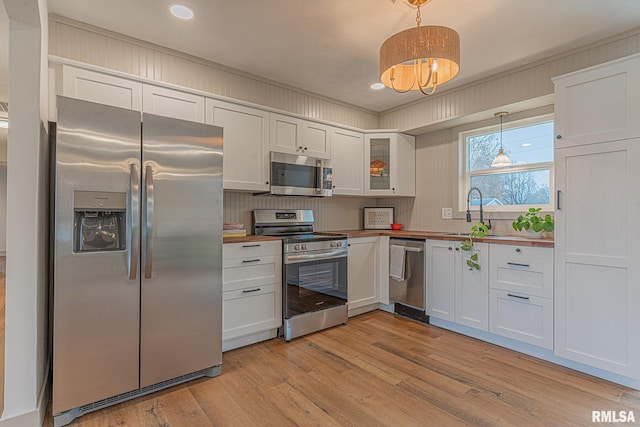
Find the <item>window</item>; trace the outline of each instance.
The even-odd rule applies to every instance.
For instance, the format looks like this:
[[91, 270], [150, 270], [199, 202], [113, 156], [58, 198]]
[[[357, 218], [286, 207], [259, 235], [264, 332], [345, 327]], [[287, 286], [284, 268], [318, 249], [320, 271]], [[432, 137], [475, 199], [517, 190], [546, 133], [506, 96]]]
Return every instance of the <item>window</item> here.
[[[488, 211], [524, 211], [530, 206], [542, 207], [546, 211], [553, 210], [552, 188], [553, 184], [553, 122], [551, 115], [503, 124], [502, 142], [504, 150], [512, 162], [512, 166], [492, 168], [491, 164], [500, 147], [500, 125], [459, 133], [462, 157], [460, 178], [460, 211], [466, 210], [467, 195], [472, 186], [481, 189], [484, 208]], [[470, 198], [470, 206], [478, 206], [480, 202], [479, 194], [474, 191]]]

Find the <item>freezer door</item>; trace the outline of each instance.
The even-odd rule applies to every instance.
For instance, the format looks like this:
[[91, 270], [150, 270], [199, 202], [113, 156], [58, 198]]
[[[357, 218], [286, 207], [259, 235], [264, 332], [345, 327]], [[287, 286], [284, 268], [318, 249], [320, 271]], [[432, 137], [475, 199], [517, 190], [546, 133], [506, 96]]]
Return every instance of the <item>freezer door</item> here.
[[53, 279], [53, 414], [58, 413], [139, 388], [139, 302], [138, 245], [140, 145], [140, 113], [58, 96], [57, 104], [58, 116], [55, 156], [56, 160], [53, 178], [55, 185]]
[[146, 386], [221, 364], [222, 255], [223, 192], [222, 187], [223, 147], [222, 128], [145, 114], [143, 118], [142, 236], [141, 349], [141, 388]]

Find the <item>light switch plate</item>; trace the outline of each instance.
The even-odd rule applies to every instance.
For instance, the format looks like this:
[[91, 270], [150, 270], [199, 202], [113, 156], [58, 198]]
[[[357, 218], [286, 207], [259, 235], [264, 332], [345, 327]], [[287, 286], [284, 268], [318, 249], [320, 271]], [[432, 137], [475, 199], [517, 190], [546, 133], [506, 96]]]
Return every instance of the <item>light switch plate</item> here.
[[452, 208], [442, 208], [442, 219], [452, 219]]

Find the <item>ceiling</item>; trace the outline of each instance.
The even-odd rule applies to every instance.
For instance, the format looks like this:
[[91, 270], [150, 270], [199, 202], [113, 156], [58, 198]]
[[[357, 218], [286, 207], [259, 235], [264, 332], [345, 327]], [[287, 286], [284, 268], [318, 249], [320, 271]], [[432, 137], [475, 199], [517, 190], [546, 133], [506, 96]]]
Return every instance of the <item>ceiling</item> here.
[[[368, 85], [378, 80], [378, 48], [388, 36], [415, 25], [415, 10], [404, 0], [326, 0], [322, 1], [280, 0], [183, 0], [197, 13], [192, 21], [179, 21], [168, 14], [168, 6], [182, 0], [114, 0], [104, 1], [48, 0], [49, 12], [187, 53], [249, 73], [375, 111], [382, 111], [422, 98], [421, 94], [398, 94], [389, 89], [374, 91]], [[638, 27], [640, 20], [640, 0], [548, 0], [526, 1], [500, 0], [432, 0], [422, 7], [422, 25], [446, 25], [459, 32], [461, 40], [461, 72], [455, 79], [438, 89], [444, 91], [480, 78], [522, 65]], [[6, 81], [6, 70], [0, 66], [0, 93]], [[6, 54], [6, 45], [0, 44], [0, 55]], [[0, 22], [0, 30], [8, 27]]]
[[[378, 80], [378, 57], [380, 44], [393, 33], [415, 26], [415, 9], [404, 0], [268, 0], [186, 0], [182, 2], [195, 10], [195, 18], [189, 22], [179, 21], [168, 14], [168, 6], [182, 0], [112, 0], [106, 1], [48, 0], [50, 12], [184, 52], [253, 74], [375, 111], [381, 111], [424, 97], [419, 94], [398, 94], [389, 89], [374, 92], [368, 85]], [[640, 0], [548, 0], [526, 1], [502, 0], [433, 0], [422, 7], [422, 25], [446, 25], [459, 32], [461, 40], [461, 71], [457, 78], [439, 88], [445, 90], [516, 66], [521, 65], [640, 26]]]

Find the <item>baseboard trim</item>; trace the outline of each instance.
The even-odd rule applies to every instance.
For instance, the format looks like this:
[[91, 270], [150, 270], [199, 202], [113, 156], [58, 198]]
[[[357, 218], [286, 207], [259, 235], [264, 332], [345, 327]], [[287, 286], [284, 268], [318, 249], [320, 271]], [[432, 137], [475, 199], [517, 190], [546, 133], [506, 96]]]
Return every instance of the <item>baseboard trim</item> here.
[[0, 427], [41, 427], [43, 424], [46, 416], [50, 393], [50, 387], [51, 387], [49, 379], [50, 373], [49, 363], [47, 363], [47, 369], [43, 383], [40, 391], [36, 408], [32, 411], [7, 418], [5, 418], [5, 413], [2, 414], [2, 418], [0, 418]]
[[590, 375], [635, 389], [640, 391], [640, 380], [638, 380], [596, 368], [556, 356], [553, 351], [533, 345], [472, 328], [467, 326], [436, 318], [430, 317], [430, 325], [439, 327], [496, 345], [534, 357]]

